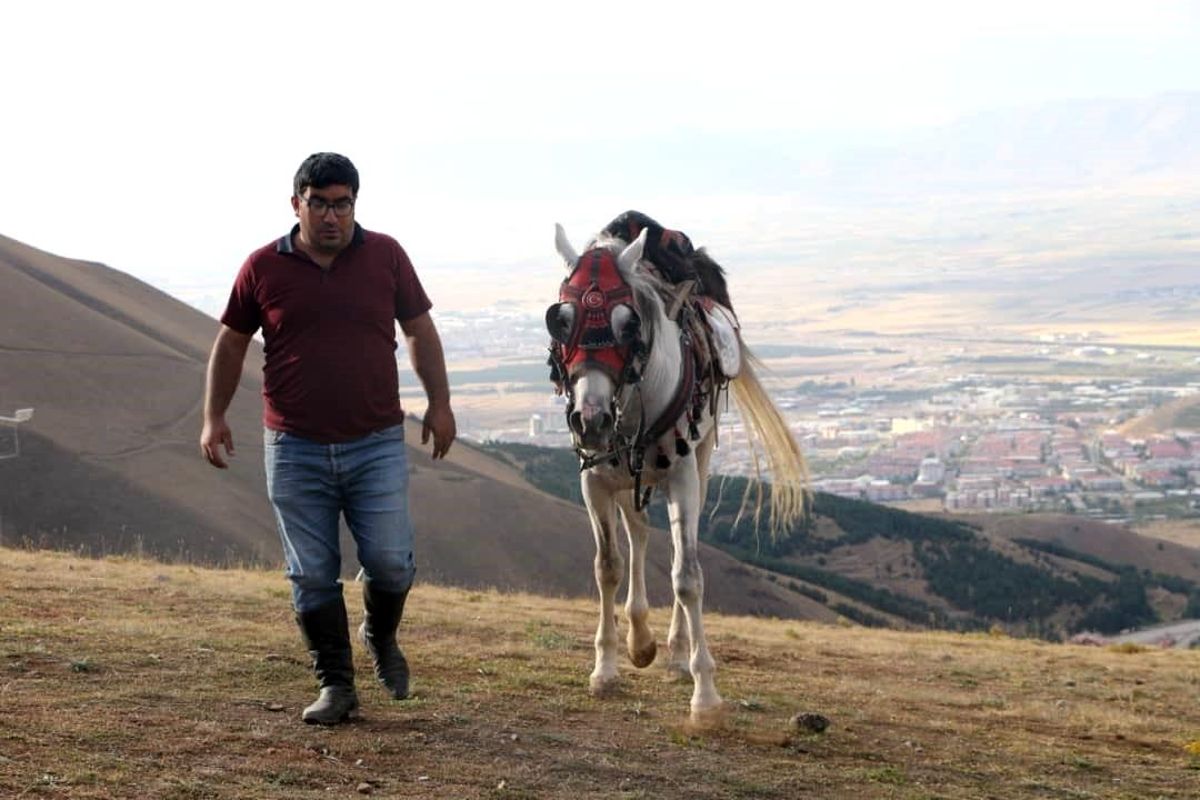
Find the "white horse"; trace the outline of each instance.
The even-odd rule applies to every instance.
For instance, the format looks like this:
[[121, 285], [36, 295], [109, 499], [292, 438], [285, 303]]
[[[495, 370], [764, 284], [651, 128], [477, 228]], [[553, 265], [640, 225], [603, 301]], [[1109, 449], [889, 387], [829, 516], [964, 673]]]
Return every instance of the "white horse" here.
[[[771, 532], [785, 528], [805, 514], [807, 473], [800, 449], [756, 377], [732, 311], [688, 290], [693, 286], [667, 283], [643, 255], [647, 233], [644, 229], [632, 244], [605, 233], [592, 240], [581, 257], [573, 249], [560, 225], [555, 242], [569, 273], [560, 290], [560, 301], [546, 311], [555, 383], [568, 397], [568, 422], [581, 462], [581, 482], [596, 541], [595, 577], [600, 593], [600, 610], [590, 691], [600, 696], [619, 686], [615, 597], [622, 579], [623, 559], [617, 543], [618, 510], [630, 542], [629, 587], [625, 611], [628, 624], [627, 651], [635, 667], [647, 667], [654, 661], [658, 647], [649, 625], [644, 569], [649, 524], [644, 508], [652, 487], [662, 492], [667, 503], [673, 547], [672, 580], [675, 600], [667, 641], [666, 670], [674, 678], [693, 677], [692, 720], [707, 721], [722, 707], [702, 621], [703, 578], [698, 558], [698, 529], [708, 484], [710, 458], [715, 444], [721, 391], [731, 389], [753, 447], [764, 455], [772, 475]], [[699, 250], [700, 256], [720, 274], [720, 268]], [[703, 328], [692, 324], [699, 317], [706, 317]]]

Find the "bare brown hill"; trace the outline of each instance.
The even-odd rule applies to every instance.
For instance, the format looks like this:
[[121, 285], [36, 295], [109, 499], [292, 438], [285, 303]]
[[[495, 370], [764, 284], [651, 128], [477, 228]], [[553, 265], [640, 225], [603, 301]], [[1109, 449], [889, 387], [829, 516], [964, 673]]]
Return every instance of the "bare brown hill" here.
[[[1126, 527], [1075, 516], [1045, 514], [965, 515], [925, 515], [924, 520], [951, 522], [972, 533], [955, 545], [950, 538], [907, 537], [888, 531], [888, 525], [877, 520], [874, 535], [863, 537], [861, 529], [840, 527], [832, 518], [818, 518], [815, 538], [831, 543], [833, 547], [801, 549], [777, 561], [784, 573], [799, 565], [802, 578], [818, 567], [871, 588], [857, 597], [875, 617], [881, 615], [891, 628], [921, 622], [903, 606], [871, 594], [875, 588], [918, 603], [932, 611], [960, 621], [975, 617], [1026, 634], [1057, 636], [1072, 633], [1076, 627], [1099, 623], [1096, 609], [1122, 607], [1115, 588], [1109, 597], [1090, 589], [1087, 597], [1076, 596], [1068, 588], [1090, 579], [1114, 587], [1119, 577], [1132, 571], [1143, 577], [1147, 601], [1162, 622], [1194, 615], [1188, 600], [1200, 580], [1200, 550], [1183, 544], [1142, 536]], [[1021, 602], [1042, 591], [1041, 609], [1026, 609]], [[949, 556], [930, 559], [931, 546]], [[1120, 613], [1132, 614], [1136, 604]], [[978, 570], [974, 564], [990, 565]]]
[[[229, 471], [213, 470], [199, 457], [197, 443], [206, 357], [218, 324], [213, 319], [130, 276], [100, 264], [60, 258], [0, 236], [0, 416], [26, 406], [35, 408], [34, 420], [20, 427], [20, 457], [0, 460], [0, 543], [71, 549], [91, 554], [132, 552], [202, 563], [277, 563], [279, 546], [263, 485], [260, 406], [262, 349], [252, 348], [230, 416], [238, 452]], [[551, 595], [579, 596], [593, 593], [591, 532], [583, 510], [531, 487], [515, 471], [461, 442], [447, 461], [435, 465], [420, 447], [411, 446], [413, 507], [422, 577], [454, 585], [531, 591]], [[830, 611], [714, 549], [704, 547], [708, 606], [728, 612], [831, 619]], [[666, 603], [669, 591], [669, 545], [663, 535], [652, 543], [648, 576], [652, 602]], [[409, 442], [418, 442], [418, 427], [409, 421]]]
[[1200, 429], [1200, 396], [1191, 396], [1177, 399], [1167, 403], [1150, 413], [1136, 418], [1122, 426], [1121, 433], [1132, 438], [1142, 438], [1174, 429]]
[[1011, 540], [1029, 539], [1061, 546], [1069, 550], [1114, 565], [1129, 565], [1141, 570], [1177, 576], [1193, 581], [1200, 581], [1200, 550], [1180, 544], [1144, 536], [1125, 527], [1079, 517], [1056, 515], [998, 515], [982, 518], [971, 517], [970, 521], [981, 526], [985, 532]]

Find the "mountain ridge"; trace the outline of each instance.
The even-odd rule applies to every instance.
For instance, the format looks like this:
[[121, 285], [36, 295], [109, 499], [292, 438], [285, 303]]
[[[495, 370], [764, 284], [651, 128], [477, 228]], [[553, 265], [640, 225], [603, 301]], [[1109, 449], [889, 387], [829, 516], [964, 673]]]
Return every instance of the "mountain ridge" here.
[[[922, 627], [975, 630], [998, 626], [1017, 634], [1056, 638], [1095, 628], [1104, 633], [1200, 615], [1200, 550], [1175, 543], [1147, 539], [1131, 531], [1084, 518], [1049, 515], [956, 516], [948, 514], [924, 515], [818, 492], [814, 497], [810, 518], [781, 539], [769, 539], [755, 531], [753, 523], [738, 516], [744, 479], [713, 477], [714, 482], [728, 481], [725, 491], [710, 491], [701, 538], [746, 563], [775, 574], [775, 581], [852, 620], [869, 626]], [[575, 459], [571, 452], [498, 444], [493, 447], [524, 462], [529, 480], [578, 503], [577, 492], [554, 477]], [[663, 525], [665, 512], [660, 503], [650, 505], [651, 521]]]

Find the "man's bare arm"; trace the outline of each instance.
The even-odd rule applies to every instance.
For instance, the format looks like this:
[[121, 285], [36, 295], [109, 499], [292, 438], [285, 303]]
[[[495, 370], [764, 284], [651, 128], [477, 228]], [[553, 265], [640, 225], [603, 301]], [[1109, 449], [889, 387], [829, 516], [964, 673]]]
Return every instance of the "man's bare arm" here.
[[234, 456], [234, 448], [231, 430], [226, 422], [225, 415], [238, 386], [246, 354], [252, 337], [222, 325], [215, 340], [208, 364], [206, 387], [204, 399], [204, 423], [200, 440], [202, 453], [208, 462], [217, 468], [226, 468], [227, 464], [220, 450], [224, 448], [226, 456]]
[[400, 323], [405, 336], [413, 368], [421, 382], [427, 396], [428, 407], [424, 418], [421, 443], [427, 443], [431, 434], [434, 440], [433, 459], [445, 457], [456, 435], [456, 423], [450, 405], [450, 394], [443, 350], [439, 335], [430, 316], [427, 312], [417, 317]]

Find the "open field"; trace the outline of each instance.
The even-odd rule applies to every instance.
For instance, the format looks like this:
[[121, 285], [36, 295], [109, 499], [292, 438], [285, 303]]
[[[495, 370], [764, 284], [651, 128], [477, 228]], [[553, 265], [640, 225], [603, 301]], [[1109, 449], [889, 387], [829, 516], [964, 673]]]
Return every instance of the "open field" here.
[[[657, 671], [626, 668], [627, 684], [618, 696], [594, 700], [586, 691], [595, 614], [592, 603], [418, 586], [401, 636], [414, 668], [414, 700], [394, 705], [364, 676], [359, 684], [365, 711], [360, 722], [334, 729], [314, 729], [297, 720], [313, 688], [288, 608], [288, 589], [278, 573], [206, 570], [125, 559], [85, 560], [62, 554], [4, 550], [0, 570], [0, 797], [304, 798], [353, 796], [503, 798], [954, 798], [1192, 798], [1200, 784], [1200, 652], [1053, 645], [984, 635], [916, 634], [711, 615], [706, 620], [729, 713], [722, 727], [700, 730], [683, 721], [691, 687], [664, 682]], [[823, 735], [790, 730], [789, 719], [802, 710], [820, 713], [832, 721]], [[667, 614], [658, 608], [651, 616], [662, 640]]]

